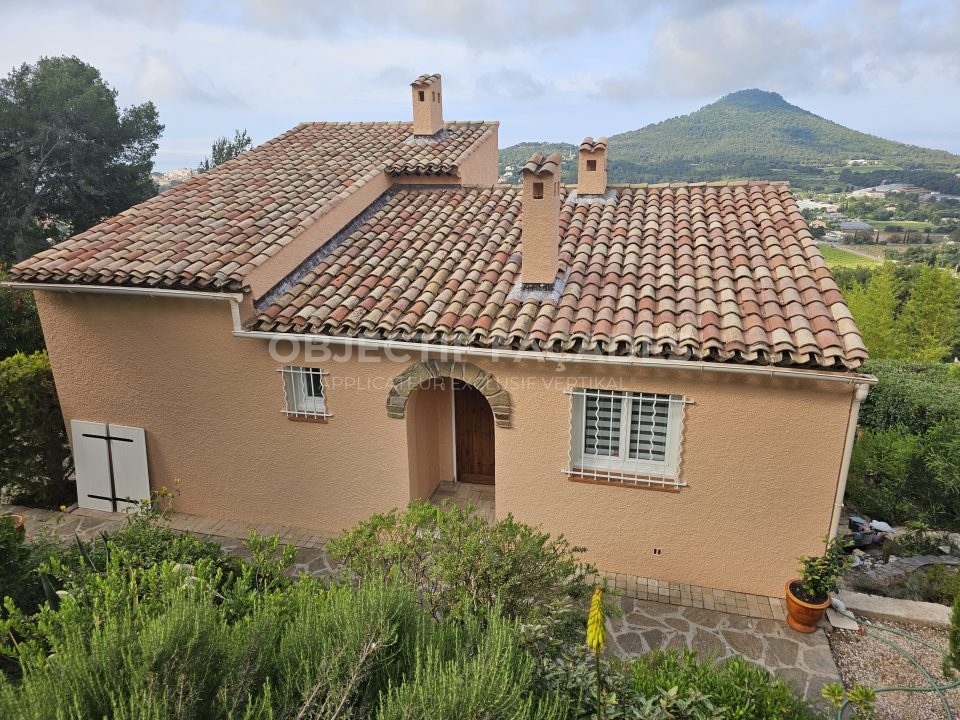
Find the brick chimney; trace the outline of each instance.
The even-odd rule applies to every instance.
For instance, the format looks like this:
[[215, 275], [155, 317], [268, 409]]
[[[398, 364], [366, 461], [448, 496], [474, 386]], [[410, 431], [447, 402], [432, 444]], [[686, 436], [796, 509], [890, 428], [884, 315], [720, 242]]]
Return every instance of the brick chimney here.
[[559, 228], [561, 201], [560, 184], [562, 158], [558, 152], [545, 158], [541, 153], [536, 153], [522, 166], [522, 241], [521, 282], [524, 287], [535, 286], [552, 287], [557, 276], [559, 259]]
[[431, 75], [421, 75], [411, 84], [413, 111], [413, 135], [418, 136], [433, 136], [443, 128], [441, 88], [441, 76], [436, 73]]
[[577, 195], [605, 195], [607, 188], [607, 163], [606, 159], [607, 147], [607, 138], [601, 137], [595, 141], [590, 137], [586, 137], [580, 145], [579, 152], [578, 180]]

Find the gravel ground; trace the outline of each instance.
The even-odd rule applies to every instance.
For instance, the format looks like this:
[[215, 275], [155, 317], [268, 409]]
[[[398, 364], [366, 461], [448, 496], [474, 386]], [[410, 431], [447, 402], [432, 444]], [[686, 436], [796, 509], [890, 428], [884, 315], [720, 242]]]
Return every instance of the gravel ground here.
[[[919, 670], [890, 646], [860, 631], [834, 629], [828, 636], [842, 680], [847, 688], [859, 683], [875, 689], [886, 686], [923, 687], [930, 686]], [[877, 694], [877, 720], [939, 720], [948, 716], [935, 692], [914, 692], [894, 691]], [[919, 643], [900, 636], [874, 629], [877, 634], [896, 643], [905, 649], [940, 683], [945, 682], [942, 671], [942, 654]], [[908, 633], [945, 650], [948, 645], [948, 629], [925, 627], [903, 623], [885, 622], [881, 624]], [[960, 719], [960, 687], [945, 692], [952, 712]], [[849, 711], [844, 714], [845, 718], [853, 717]]]

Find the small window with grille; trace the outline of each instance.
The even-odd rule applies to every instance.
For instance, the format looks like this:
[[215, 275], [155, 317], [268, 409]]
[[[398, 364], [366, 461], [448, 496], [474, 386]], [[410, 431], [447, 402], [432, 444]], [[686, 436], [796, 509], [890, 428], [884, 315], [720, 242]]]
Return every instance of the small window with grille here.
[[601, 480], [635, 485], [677, 488], [686, 485], [678, 480], [684, 408], [688, 401], [681, 396], [581, 388], [571, 392], [571, 463], [567, 473], [583, 479]]
[[327, 410], [324, 381], [325, 373], [318, 368], [284, 366], [279, 369], [282, 377], [285, 395], [285, 403], [284, 414], [293, 418], [302, 418], [321, 419], [331, 417]]

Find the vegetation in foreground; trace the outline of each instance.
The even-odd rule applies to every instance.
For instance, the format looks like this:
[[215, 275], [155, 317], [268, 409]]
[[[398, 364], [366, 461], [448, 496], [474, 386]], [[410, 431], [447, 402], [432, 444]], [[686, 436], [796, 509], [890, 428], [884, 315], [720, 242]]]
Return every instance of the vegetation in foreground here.
[[[408, 510], [374, 518], [339, 537], [334, 549], [347, 565], [337, 578], [288, 577], [294, 552], [280, 548], [276, 538], [250, 537], [251, 562], [227, 556], [213, 543], [171, 533], [152, 513], [131, 519], [125, 528], [88, 546], [56, 548], [38, 570], [36, 553], [2, 555], [22, 558], [21, 578], [46, 573], [47, 600], [7, 598], [0, 630], [8, 663], [0, 677], [0, 717], [49, 718], [450, 718], [815, 718], [817, 714], [765, 671], [739, 659], [719, 664], [699, 661], [693, 653], [657, 653], [631, 661], [605, 655], [598, 664], [584, 641], [587, 577], [577, 549], [508, 518], [491, 527], [461, 509], [414, 503]], [[23, 543], [21, 535], [0, 535], [6, 545]]]

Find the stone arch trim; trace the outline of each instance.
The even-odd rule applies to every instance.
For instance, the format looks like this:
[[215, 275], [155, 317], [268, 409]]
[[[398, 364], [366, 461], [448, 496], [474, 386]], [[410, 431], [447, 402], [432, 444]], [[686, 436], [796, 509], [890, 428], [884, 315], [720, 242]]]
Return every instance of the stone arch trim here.
[[388, 417], [401, 419], [405, 417], [406, 404], [411, 393], [423, 383], [430, 380], [448, 377], [462, 381], [474, 387], [484, 395], [491, 407], [496, 425], [508, 429], [511, 425], [511, 400], [508, 392], [502, 388], [492, 375], [471, 363], [433, 360], [428, 360], [413, 365], [395, 378], [386, 403]]

